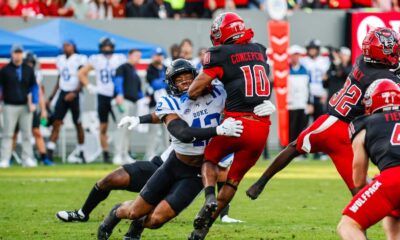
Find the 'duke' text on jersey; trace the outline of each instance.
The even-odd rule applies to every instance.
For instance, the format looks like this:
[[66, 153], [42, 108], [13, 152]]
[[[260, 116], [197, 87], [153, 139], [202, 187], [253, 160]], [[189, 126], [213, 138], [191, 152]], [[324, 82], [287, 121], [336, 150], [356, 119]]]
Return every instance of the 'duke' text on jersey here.
[[237, 64], [241, 62], [248, 61], [252, 61], [256, 60], [265, 62], [266, 61], [262, 53], [258, 52], [245, 52], [241, 53], [238, 53], [230, 55], [231, 60], [233, 64]]
[[208, 114], [208, 110], [207, 109], [203, 109], [203, 110], [193, 113], [193, 117], [196, 118], [201, 117], [199, 116], [207, 115]]

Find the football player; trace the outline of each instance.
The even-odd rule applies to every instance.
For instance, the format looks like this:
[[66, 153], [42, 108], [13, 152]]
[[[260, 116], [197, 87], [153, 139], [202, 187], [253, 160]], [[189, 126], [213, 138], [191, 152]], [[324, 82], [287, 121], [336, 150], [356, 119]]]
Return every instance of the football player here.
[[[211, 27], [211, 41], [214, 46], [206, 52], [203, 62], [203, 72], [198, 75], [190, 87], [188, 92], [189, 98], [194, 99], [199, 98], [215, 77], [222, 82], [227, 93], [227, 98], [224, 115], [226, 119], [233, 118], [243, 122], [244, 131], [240, 138], [228, 138], [224, 136], [213, 137], [205, 149], [204, 156], [205, 160], [202, 166], [202, 175], [206, 198], [205, 203], [195, 219], [194, 224], [194, 230], [188, 239], [204, 239], [209, 229], [221, 211], [232, 199], [240, 182], [249, 169], [256, 163], [263, 151], [268, 137], [270, 124], [269, 116], [260, 117], [253, 113], [253, 108], [264, 101], [272, 107], [274, 106], [268, 101], [272, 92], [268, 77], [269, 67], [267, 63], [266, 49], [263, 45], [250, 42], [254, 35], [252, 29], [247, 29], [242, 18], [235, 13], [227, 12], [217, 16]], [[220, 158], [234, 152], [234, 160], [229, 170], [226, 183], [218, 194], [218, 200], [215, 195], [215, 186], [218, 176], [218, 169], [217, 165]]]
[[164, 164], [154, 173], [135, 200], [116, 205], [100, 226], [98, 230], [98, 239], [109, 239], [113, 229], [122, 218], [134, 220], [124, 239], [139, 239], [144, 228], [159, 228], [165, 223], [175, 217], [188, 206], [203, 188], [200, 175], [204, 149], [209, 138], [219, 135], [238, 137], [243, 130], [242, 122], [229, 118], [219, 125], [222, 110], [225, 103], [226, 93], [220, 85], [215, 85], [195, 101], [182, 97], [189, 87], [196, 75], [196, 69], [189, 61], [182, 59], [174, 60], [167, 70], [166, 76], [171, 93], [171, 95], [162, 98], [157, 104], [155, 112], [166, 126], [171, 136], [173, 150]]
[[[400, 87], [395, 83], [388, 79], [379, 79], [372, 83], [367, 90], [364, 97], [365, 109], [369, 115], [357, 118], [351, 123], [349, 127], [354, 155], [352, 166], [353, 166], [353, 178], [355, 187], [361, 189], [353, 198], [343, 211], [343, 216], [337, 228], [338, 232], [342, 239], [349, 240], [355, 239], [359, 240], [366, 239], [364, 231], [392, 212], [400, 207], [400, 109]], [[400, 239], [400, 218], [388, 217], [391, 224], [390, 231], [387, 231], [387, 239], [393, 240]], [[380, 174], [370, 183], [366, 182], [369, 157], [372, 163], [378, 167]]]
[[[105, 163], [111, 163], [109, 154], [108, 137], [107, 138], [108, 120], [109, 114], [112, 113], [112, 107], [111, 102], [114, 98], [114, 78], [116, 73], [116, 69], [122, 64], [126, 62], [126, 55], [114, 53], [115, 48], [115, 44], [113, 39], [106, 37], [100, 40], [99, 46], [100, 54], [95, 54], [89, 57], [88, 64], [79, 70], [79, 79], [83, 85], [87, 87], [89, 93], [97, 93], [97, 110], [100, 121], [100, 140], [103, 153], [103, 159]], [[95, 70], [96, 76], [96, 86], [89, 83], [88, 75], [91, 70]], [[133, 161], [126, 155], [122, 162], [120, 161], [113, 163], [119, 165]]]
[[57, 83], [49, 99], [50, 102], [55, 96], [58, 91], [59, 91], [54, 113], [54, 121], [52, 125], [52, 131], [47, 146], [49, 158], [53, 161], [53, 155], [59, 135], [60, 129], [63, 123], [63, 120], [68, 110], [70, 110], [72, 114], [72, 118], [77, 132], [79, 155], [83, 163], [85, 163], [85, 159], [83, 146], [84, 142], [84, 132], [81, 121], [80, 97], [81, 85], [78, 78], [78, 70], [87, 63], [87, 57], [77, 53], [74, 41], [70, 40], [66, 40], [63, 44], [63, 48], [64, 54], [57, 57], [56, 63], [59, 74]]
[[348, 133], [348, 124], [357, 117], [364, 114], [364, 108], [362, 101], [365, 92], [369, 85], [377, 79], [387, 78], [399, 83], [399, 78], [390, 70], [397, 67], [400, 54], [399, 38], [398, 33], [388, 28], [377, 28], [367, 33], [364, 39], [362, 45], [363, 54], [357, 58], [356, 63], [341, 90], [340, 90], [330, 98], [328, 108], [328, 114], [323, 115], [317, 119], [314, 123], [301, 133], [295, 142], [290, 143], [275, 159], [262, 175], [260, 179], [247, 190], [247, 194], [251, 199], [256, 199], [262, 191], [269, 180], [278, 172], [288, 165], [293, 159], [301, 154], [308, 153], [322, 152], [328, 154], [331, 158], [337, 170], [353, 195], [358, 191], [354, 186], [352, 168], [353, 152]]

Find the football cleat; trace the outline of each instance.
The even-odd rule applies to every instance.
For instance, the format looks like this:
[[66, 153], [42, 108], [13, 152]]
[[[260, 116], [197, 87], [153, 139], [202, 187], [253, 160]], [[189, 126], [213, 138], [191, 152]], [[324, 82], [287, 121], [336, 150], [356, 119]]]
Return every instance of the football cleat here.
[[46, 157], [43, 161], [43, 164], [46, 166], [54, 166], [54, 162], [51, 160], [47, 158]]
[[205, 227], [201, 229], [197, 229], [193, 230], [188, 238], [188, 240], [204, 240], [207, 235], [209, 231], [209, 227]]
[[123, 239], [124, 240], [140, 240], [141, 238], [141, 234], [142, 234], [144, 230], [143, 223], [143, 219], [145, 218], [141, 218], [139, 219], [133, 220], [130, 226], [128, 231], [125, 235]]
[[221, 220], [223, 223], [241, 223], [244, 221], [240, 221], [242, 220], [232, 218], [227, 215], [226, 215], [222, 217]]
[[72, 211], [61, 211], [57, 212], [56, 217], [60, 220], [66, 222], [84, 222], [88, 221], [89, 217], [84, 215], [82, 211], [80, 210], [76, 210]]
[[215, 195], [209, 195], [206, 200], [205, 204], [204, 205], [199, 212], [196, 217], [194, 221], [193, 225], [195, 229], [201, 229], [207, 227], [209, 227], [208, 226], [212, 220], [211, 218], [213, 213], [216, 211], [217, 207], [217, 201], [215, 197]]
[[109, 230], [105, 228], [103, 224], [101, 224], [98, 229], [97, 238], [99, 240], [108, 240], [110, 237], [112, 233], [112, 231], [109, 231]]
[[262, 192], [265, 186], [266, 185], [258, 184], [260, 183], [256, 183], [254, 184], [246, 191], [246, 195], [249, 197], [253, 200], [257, 199], [258, 197]]

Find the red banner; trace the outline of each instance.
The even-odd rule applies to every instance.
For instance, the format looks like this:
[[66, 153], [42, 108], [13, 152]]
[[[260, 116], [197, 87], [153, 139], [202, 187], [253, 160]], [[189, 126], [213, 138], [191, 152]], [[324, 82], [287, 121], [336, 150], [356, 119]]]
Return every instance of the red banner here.
[[272, 73], [274, 81], [274, 88], [276, 97], [277, 105], [278, 122], [279, 136], [280, 142], [282, 146], [287, 146], [289, 142], [289, 123], [287, 107], [287, 85], [289, 70], [288, 57], [287, 50], [289, 46], [289, 23], [286, 21], [268, 21], [269, 45], [272, 51], [271, 55], [271, 59], [273, 66], [273, 71]]
[[398, 32], [400, 31], [400, 12], [380, 13], [376, 13], [358, 12], [356, 13], [352, 13], [351, 20], [352, 24], [351, 29], [351, 36], [352, 40], [351, 44], [352, 48], [352, 60], [354, 64], [356, 58], [362, 53], [361, 48], [362, 42], [368, 31], [373, 27], [389, 27]]

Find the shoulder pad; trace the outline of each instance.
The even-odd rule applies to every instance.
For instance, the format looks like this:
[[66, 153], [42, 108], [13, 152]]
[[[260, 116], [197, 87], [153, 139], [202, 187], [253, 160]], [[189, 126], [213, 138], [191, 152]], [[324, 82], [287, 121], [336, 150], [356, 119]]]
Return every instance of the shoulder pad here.
[[166, 115], [171, 114], [176, 114], [181, 108], [178, 100], [171, 96], [162, 96], [157, 103], [155, 111], [155, 113], [159, 119], [163, 119]]
[[351, 140], [352, 142], [356, 136], [359, 132], [365, 128], [365, 127], [367, 116], [360, 116], [352, 121], [349, 125], [349, 136]]

